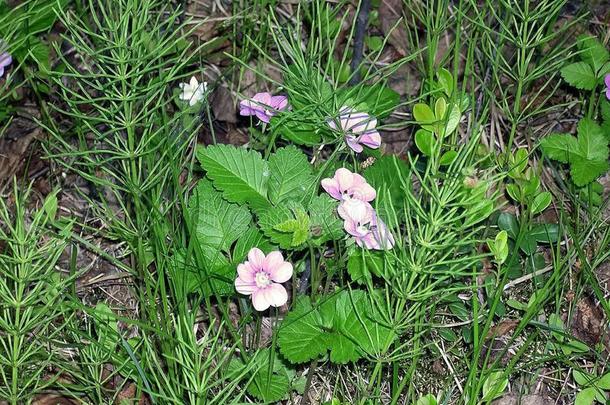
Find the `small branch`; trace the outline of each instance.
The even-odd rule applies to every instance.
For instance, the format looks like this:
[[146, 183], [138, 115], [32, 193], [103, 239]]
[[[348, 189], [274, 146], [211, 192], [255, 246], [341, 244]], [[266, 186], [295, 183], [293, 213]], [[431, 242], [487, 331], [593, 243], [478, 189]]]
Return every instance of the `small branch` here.
[[349, 82], [350, 85], [354, 85], [360, 82], [360, 74], [359, 67], [363, 59], [364, 41], [367, 26], [371, 3], [371, 0], [361, 0], [361, 1], [356, 20], [356, 24], [354, 38], [353, 55], [352, 60], [350, 65], [352, 73], [352, 77]]

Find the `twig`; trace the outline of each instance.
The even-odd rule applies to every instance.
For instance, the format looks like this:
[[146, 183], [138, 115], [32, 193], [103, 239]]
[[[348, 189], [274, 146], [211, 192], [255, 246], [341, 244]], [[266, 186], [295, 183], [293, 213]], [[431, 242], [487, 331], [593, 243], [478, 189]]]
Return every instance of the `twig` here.
[[525, 275], [510, 282], [505, 285], [503, 290], [505, 291], [513, 287], [534, 277], [545, 273], [553, 269], [553, 266], [548, 266], [544, 268]]
[[360, 82], [361, 77], [360, 76], [359, 66], [361, 63], [363, 58], [364, 40], [369, 14], [371, 2], [370, 0], [361, 0], [360, 6], [356, 20], [356, 24], [354, 38], [353, 57], [350, 66], [353, 75], [349, 82], [350, 85], [354, 85]]

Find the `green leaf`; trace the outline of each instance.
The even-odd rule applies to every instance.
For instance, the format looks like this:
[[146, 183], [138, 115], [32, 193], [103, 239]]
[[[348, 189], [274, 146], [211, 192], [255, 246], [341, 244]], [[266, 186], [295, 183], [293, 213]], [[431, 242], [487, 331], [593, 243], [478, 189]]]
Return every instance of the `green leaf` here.
[[270, 371], [270, 349], [263, 349], [257, 353], [255, 357], [252, 361], [258, 369], [254, 377], [251, 382], [247, 387], [248, 393], [261, 400], [268, 402], [276, 402], [285, 398], [290, 390], [290, 385], [289, 372], [278, 355], [274, 352], [273, 367]]
[[382, 197], [387, 194], [380, 192], [385, 188], [391, 197], [392, 203], [394, 207], [402, 207], [405, 193], [403, 189], [403, 180], [408, 185], [409, 169], [406, 163], [401, 159], [394, 155], [384, 155], [364, 171], [363, 175], [369, 184], [378, 191], [378, 198]]
[[199, 292], [206, 296], [211, 296], [217, 294], [221, 296], [230, 295], [234, 293], [234, 281], [236, 273], [236, 266], [230, 264], [226, 256], [221, 253], [218, 249], [208, 246], [201, 246], [203, 262], [197, 264], [194, 254], [187, 257], [187, 253], [186, 249], [182, 249], [175, 253], [171, 261], [172, 265], [170, 269], [171, 273], [171, 280], [175, 283], [177, 290], [189, 294]]
[[247, 208], [239, 205], [230, 203], [224, 200], [219, 192], [214, 189], [209, 181], [202, 179], [198, 184], [189, 200], [189, 213], [194, 223], [195, 234], [200, 244], [223, 250], [228, 251], [230, 247], [248, 228], [252, 218]]
[[278, 245], [283, 249], [287, 249], [291, 248], [293, 239], [293, 233], [282, 232], [274, 228], [278, 225], [290, 220], [294, 219], [292, 211], [285, 205], [280, 205], [280, 206], [262, 211], [258, 213], [259, 219], [259, 224], [265, 235], [274, 243]]
[[444, 135], [449, 135], [453, 133], [457, 128], [461, 119], [462, 115], [460, 110], [457, 105], [453, 105], [447, 116], [445, 118], [446, 122], [441, 123], [441, 127], [442, 127], [444, 131]]
[[322, 194], [313, 198], [308, 208], [310, 220], [310, 234], [314, 243], [320, 245], [330, 240], [334, 240], [342, 238], [344, 234], [343, 223], [335, 212], [338, 206], [338, 202], [326, 194]]
[[372, 275], [381, 276], [384, 272], [384, 258], [382, 253], [378, 252], [373, 252], [362, 249], [357, 249], [349, 257], [347, 265], [347, 269], [353, 282], [360, 284], [366, 284], [367, 282], [372, 280]]
[[369, 113], [379, 119], [387, 116], [396, 109], [400, 101], [400, 95], [383, 83], [377, 83], [371, 86], [364, 86], [364, 88], [354, 88], [354, 91], [362, 92], [362, 94], [357, 94], [357, 99], [363, 101], [367, 105]]
[[297, 201], [301, 201], [306, 195], [315, 180], [309, 163], [306, 156], [301, 150], [294, 146], [287, 147], [278, 149], [269, 159], [269, 164], [270, 176], [268, 184], [268, 193], [269, 199], [273, 204], [277, 204], [285, 200], [290, 199]]
[[296, 219], [290, 219], [275, 225], [274, 229], [278, 231], [292, 234], [291, 247], [295, 247], [300, 245], [307, 241], [309, 234], [309, 227], [310, 219], [306, 212], [302, 208], [298, 208], [293, 211]]
[[253, 247], [257, 247], [267, 254], [278, 248], [267, 240], [259, 229], [255, 227], [250, 227], [245, 233], [240, 236], [233, 250], [232, 261], [234, 264], [238, 264], [242, 262], [246, 259], [248, 253]]
[[543, 211], [550, 205], [551, 201], [551, 196], [550, 192], [542, 192], [535, 197], [531, 207], [531, 214], [534, 215], [539, 213]]
[[446, 152], [440, 157], [439, 161], [439, 165], [443, 166], [447, 166], [451, 164], [459, 154], [455, 151], [451, 150]]
[[419, 398], [415, 404], [416, 405], [437, 405], [437, 401], [433, 394], [428, 394], [424, 396]]
[[573, 372], [573, 377], [576, 382], [582, 387], [584, 387], [589, 386], [594, 377], [578, 370], [574, 369]]
[[508, 384], [508, 378], [505, 376], [503, 376], [503, 372], [499, 371], [491, 373], [484, 382], [482, 391], [483, 395], [483, 401], [490, 401], [501, 396]]
[[507, 212], [502, 212], [498, 218], [498, 227], [502, 230], [506, 231], [512, 239], [516, 239], [519, 232], [519, 225], [517, 219], [515, 215]]
[[327, 335], [322, 328], [323, 323], [319, 312], [312, 307], [309, 296], [302, 296], [298, 298], [294, 307], [285, 317], [278, 332], [278, 343], [282, 354], [286, 359], [292, 363], [302, 363], [311, 360], [320, 356], [326, 352], [328, 347], [328, 339]]
[[541, 146], [544, 153], [551, 159], [564, 163], [568, 163], [570, 159], [570, 153], [579, 149], [579, 146], [576, 138], [567, 134], [552, 134], [541, 140]]
[[452, 95], [454, 88], [453, 76], [447, 69], [443, 68], [436, 72], [438, 82], [445, 94], [449, 97]]
[[593, 387], [589, 387], [579, 392], [576, 396], [574, 405], [590, 405], [594, 403], [596, 395], [596, 391], [598, 391]]
[[598, 388], [600, 388], [604, 390], [610, 390], [610, 372], [608, 372], [599, 379], [595, 384]]
[[558, 241], [559, 237], [559, 226], [556, 224], [539, 224], [534, 226], [529, 230], [528, 235], [534, 239], [538, 242], [549, 243], [554, 243]]
[[594, 73], [598, 73], [603, 65], [609, 60], [609, 54], [607, 49], [595, 38], [590, 36], [583, 35], [578, 37], [578, 46], [581, 51], [579, 54], [582, 60], [592, 66]]
[[500, 264], [504, 263], [508, 255], [508, 235], [506, 231], [500, 231], [496, 236], [494, 241], [489, 241], [488, 244], [491, 250], [494, 255], [496, 262]]
[[306, 123], [285, 119], [275, 115], [271, 120], [271, 128], [281, 134], [283, 138], [298, 145], [312, 146], [317, 145], [322, 141], [320, 133], [317, 131], [315, 126]]
[[267, 198], [267, 184], [270, 173], [267, 163], [258, 152], [229, 145], [214, 145], [205, 147], [200, 147], [197, 151], [197, 156], [202, 166], [207, 172], [208, 177], [212, 179], [216, 188], [222, 191], [225, 198], [231, 202], [246, 203], [254, 210], [269, 208], [270, 204]]
[[597, 84], [597, 78], [590, 65], [585, 62], [577, 62], [568, 65], [561, 69], [561, 75], [569, 84], [578, 89], [585, 90], [594, 90]]
[[420, 129], [416, 131], [415, 138], [415, 143], [418, 148], [424, 155], [428, 156], [432, 156], [433, 152], [434, 145], [436, 141], [434, 137], [432, 132], [424, 129]]
[[435, 128], [434, 125], [437, 120], [435, 115], [431, 108], [427, 104], [421, 103], [417, 103], [413, 108], [413, 115], [418, 124], [422, 125], [422, 128], [428, 131], [434, 131]]
[[580, 121], [578, 128], [578, 152], [572, 156], [571, 167], [571, 172], [574, 183], [579, 186], [584, 186], [603, 174], [608, 170], [608, 143], [601, 128], [596, 123], [589, 119], [585, 118]]

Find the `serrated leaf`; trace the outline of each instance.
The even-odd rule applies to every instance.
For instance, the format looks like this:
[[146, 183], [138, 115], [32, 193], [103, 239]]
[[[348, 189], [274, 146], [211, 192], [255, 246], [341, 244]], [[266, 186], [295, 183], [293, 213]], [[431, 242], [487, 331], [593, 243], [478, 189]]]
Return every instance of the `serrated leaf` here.
[[578, 37], [578, 46], [581, 51], [579, 54], [582, 60], [593, 67], [593, 71], [597, 74], [603, 65], [608, 61], [609, 55], [608, 51], [596, 38], [589, 36], [583, 36]]
[[294, 307], [285, 317], [278, 332], [278, 343], [282, 354], [286, 359], [292, 363], [302, 363], [311, 360], [320, 356], [326, 352], [328, 347], [327, 336], [321, 327], [323, 324], [319, 312], [312, 307], [309, 296], [303, 296], [298, 298]]
[[290, 199], [297, 201], [301, 201], [306, 195], [315, 180], [309, 163], [306, 156], [301, 150], [294, 146], [287, 147], [278, 149], [274, 154], [269, 157], [269, 164], [270, 176], [268, 186], [268, 195], [270, 200], [273, 204], [277, 204], [285, 200]]
[[578, 89], [585, 90], [594, 90], [597, 84], [597, 79], [590, 65], [585, 62], [577, 62], [568, 65], [561, 69], [561, 75], [569, 84]]
[[275, 225], [274, 229], [281, 232], [292, 234], [291, 247], [297, 247], [307, 241], [309, 234], [309, 228], [310, 220], [307, 214], [300, 208], [293, 211], [296, 219], [291, 219]]
[[247, 208], [239, 205], [230, 203], [224, 200], [221, 194], [214, 189], [209, 181], [202, 179], [198, 184], [189, 200], [189, 211], [190, 217], [194, 222], [194, 229], [196, 237], [200, 244], [226, 251], [228, 251], [233, 242], [236, 240], [247, 230], [252, 218]]
[[267, 198], [267, 184], [270, 174], [268, 165], [258, 152], [229, 145], [213, 145], [205, 147], [197, 149], [197, 156], [202, 166], [207, 172], [207, 176], [212, 179], [215, 187], [223, 192], [224, 197], [231, 202], [246, 203], [254, 210], [264, 209], [271, 206]]
[[259, 224], [265, 235], [274, 243], [278, 245], [283, 249], [287, 249], [291, 248], [293, 236], [292, 234], [279, 231], [275, 228], [277, 225], [293, 219], [293, 214], [287, 206], [281, 205], [280, 206], [262, 211], [258, 213]]
[[313, 198], [310, 203], [308, 208], [310, 220], [310, 234], [316, 244], [320, 245], [330, 240], [340, 239], [344, 234], [343, 223], [335, 212], [338, 206], [337, 202], [326, 194], [322, 194]]
[[571, 164], [571, 168], [570, 172], [574, 182], [577, 186], [582, 187], [595, 180], [602, 175], [608, 170], [608, 161], [595, 161], [577, 160]]
[[570, 153], [579, 149], [578, 143], [576, 138], [567, 134], [552, 134], [542, 139], [541, 144], [544, 153], [551, 159], [564, 163], [568, 163], [570, 159]]
[[274, 352], [273, 367], [270, 371], [270, 349], [264, 349], [257, 353], [255, 358], [251, 361], [255, 362], [258, 369], [252, 381], [247, 387], [248, 393], [253, 396], [266, 402], [276, 402], [285, 398], [290, 390], [290, 381], [288, 369], [282, 362], [280, 357]]
[[240, 236], [235, 245], [232, 255], [232, 260], [234, 264], [238, 264], [242, 262], [246, 259], [248, 253], [253, 247], [257, 247], [262, 250], [266, 254], [278, 248], [266, 239], [261, 231], [255, 227], [250, 227], [245, 233]]

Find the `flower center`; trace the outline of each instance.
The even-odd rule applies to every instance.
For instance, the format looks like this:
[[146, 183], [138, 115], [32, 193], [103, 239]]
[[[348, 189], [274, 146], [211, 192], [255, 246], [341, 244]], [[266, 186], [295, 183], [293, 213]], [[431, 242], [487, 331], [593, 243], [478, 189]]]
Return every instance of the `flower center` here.
[[357, 228], [357, 232], [364, 235], [368, 233], [369, 231], [369, 230], [368, 226], [364, 225], [359, 225]]
[[265, 272], [261, 271], [256, 274], [255, 279], [256, 286], [259, 288], [264, 288], [270, 284], [271, 284], [271, 281], [268, 274]]

